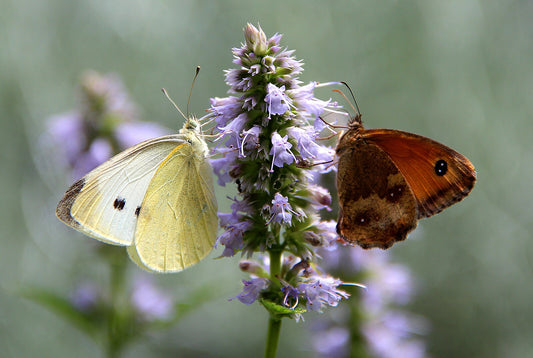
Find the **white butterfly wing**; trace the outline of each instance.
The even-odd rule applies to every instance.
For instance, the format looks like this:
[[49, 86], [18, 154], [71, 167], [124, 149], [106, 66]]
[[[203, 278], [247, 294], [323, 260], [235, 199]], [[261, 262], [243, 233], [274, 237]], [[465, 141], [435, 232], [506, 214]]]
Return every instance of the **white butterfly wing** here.
[[59, 219], [68, 225], [85, 234], [104, 242], [117, 245], [130, 245], [133, 241], [140, 207], [151, 180], [164, 159], [178, 146], [185, 143], [184, 136], [180, 134], [175, 134], [145, 141], [134, 146], [115, 156], [92, 171], [71, 186], [57, 206], [56, 213]]
[[213, 187], [211, 167], [199, 150], [201, 139], [194, 137], [192, 146], [188, 143], [176, 147], [161, 164], [150, 183], [140, 210], [136, 229], [134, 245], [127, 248], [132, 260], [145, 269], [161, 272], [178, 272], [196, 263], [206, 256], [214, 247], [218, 225], [217, 205]]

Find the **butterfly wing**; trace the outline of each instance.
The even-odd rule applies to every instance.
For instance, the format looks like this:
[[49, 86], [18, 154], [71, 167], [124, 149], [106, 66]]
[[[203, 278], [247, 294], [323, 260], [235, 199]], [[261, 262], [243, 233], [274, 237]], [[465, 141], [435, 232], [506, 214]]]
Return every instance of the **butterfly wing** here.
[[362, 138], [367, 141], [376, 145], [386, 152], [403, 175], [416, 198], [418, 209], [418, 218], [429, 217], [441, 211], [447, 207], [459, 201], [469, 193], [473, 187], [476, 180], [476, 173], [473, 165], [465, 156], [442, 144], [423, 136], [397, 130], [379, 129], [370, 129], [362, 131]]
[[364, 248], [378, 247], [384, 249], [389, 247], [398, 241], [404, 240], [409, 232], [417, 226], [417, 209], [415, 199], [403, 175], [383, 150], [374, 144], [361, 140], [357, 130], [350, 130], [341, 139], [337, 148], [338, 161], [337, 186], [340, 207], [337, 228], [337, 232], [344, 241], [351, 244], [357, 244]]
[[149, 184], [158, 168], [163, 161], [176, 147], [185, 142], [182, 134], [177, 134], [144, 141], [115, 156], [92, 171], [71, 186], [57, 206], [56, 215], [66, 224], [87, 235], [107, 243], [119, 245], [130, 245], [133, 241], [138, 213], [138, 209], [141, 205]]
[[213, 188], [211, 167], [202, 154], [198, 153], [194, 145], [187, 143], [175, 148], [162, 163], [151, 181], [141, 206], [136, 229], [134, 245], [128, 248], [129, 256], [140, 266], [152, 271], [165, 272], [178, 272], [196, 263], [206, 256], [214, 247], [218, 224], [216, 199]]

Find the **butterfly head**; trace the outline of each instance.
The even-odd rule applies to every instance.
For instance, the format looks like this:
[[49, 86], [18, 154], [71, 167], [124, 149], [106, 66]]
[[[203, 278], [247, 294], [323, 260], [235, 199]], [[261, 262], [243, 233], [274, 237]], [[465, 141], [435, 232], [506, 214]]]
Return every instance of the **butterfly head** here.
[[191, 116], [192, 117], [188, 117], [183, 127], [180, 131], [180, 133], [190, 132], [191, 131], [198, 133], [199, 133], [200, 129], [200, 125], [198, 120], [195, 117]]
[[348, 124], [349, 129], [353, 129], [357, 130], [362, 128], [363, 127], [362, 122], [362, 118], [361, 120], [362, 115], [358, 112], [356, 112], [355, 116], [351, 116], [349, 121]]
[[208, 153], [208, 148], [206, 143], [201, 133], [201, 126], [199, 120], [194, 117], [189, 117], [185, 123], [183, 127], [179, 132], [188, 143], [192, 146], [195, 153], [200, 157], [205, 157]]

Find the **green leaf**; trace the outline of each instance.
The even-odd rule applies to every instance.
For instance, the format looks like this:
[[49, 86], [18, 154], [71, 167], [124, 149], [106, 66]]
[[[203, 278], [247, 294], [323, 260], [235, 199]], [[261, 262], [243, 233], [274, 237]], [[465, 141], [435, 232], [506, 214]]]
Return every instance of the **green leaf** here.
[[259, 300], [263, 306], [268, 310], [270, 314], [280, 317], [288, 317], [292, 318], [296, 314], [301, 314], [306, 312], [305, 308], [298, 306], [292, 309], [278, 304], [272, 301], [264, 299]]

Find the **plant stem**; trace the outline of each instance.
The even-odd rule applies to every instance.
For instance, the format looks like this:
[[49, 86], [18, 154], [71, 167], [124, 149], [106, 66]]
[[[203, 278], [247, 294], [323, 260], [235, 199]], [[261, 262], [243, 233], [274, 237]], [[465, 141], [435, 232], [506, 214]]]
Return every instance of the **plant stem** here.
[[[281, 318], [272, 313], [270, 313], [265, 351], [264, 358], [275, 358], [276, 356], [281, 327]], [[278, 280], [281, 270], [281, 258], [283, 250], [282, 246], [279, 243], [279, 232], [276, 232], [276, 234], [278, 245], [273, 245], [269, 251], [270, 255], [270, 277], [272, 284], [279, 281]]]
[[270, 254], [270, 278], [272, 282], [277, 282], [279, 278], [279, 275], [281, 271], [281, 258], [282, 250], [278, 245], [271, 247]]
[[275, 358], [276, 356], [280, 333], [281, 327], [281, 319], [271, 314], [269, 319], [269, 323], [267, 336], [267, 340], [265, 349], [265, 353], [264, 358]]
[[126, 339], [120, 312], [125, 292], [125, 284], [126, 264], [123, 253], [116, 250], [109, 250], [107, 259], [109, 264], [110, 272], [110, 281], [111, 307], [107, 317], [107, 350], [107, 358], [114, 358], [119, 357], [125, 341]]
[[[363, 313], [361, 309], [361, 288], [347, 285], [346, 290], [351, 295], [351, 299], [345, 304], [348, 304], [350, 308], [350, 315], [348, 321], [348, 325], [350, 328], [349, 355], [350, 358], [370, 358], [366, 345], [366, 341], [362, 332]], [[352, 282], [358, 282], [359, 278], [354, 277]]]

